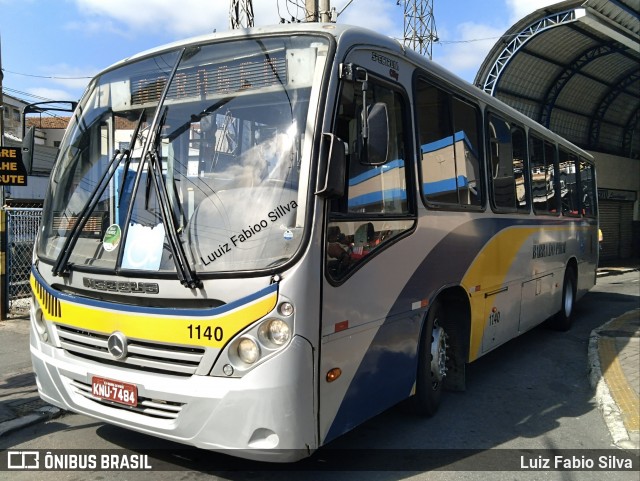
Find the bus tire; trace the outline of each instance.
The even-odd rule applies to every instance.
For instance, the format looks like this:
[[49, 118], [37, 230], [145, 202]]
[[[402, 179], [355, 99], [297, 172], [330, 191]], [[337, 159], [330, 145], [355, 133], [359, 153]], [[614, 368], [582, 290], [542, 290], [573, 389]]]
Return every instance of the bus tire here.
[[563, 283], [561, 306], [560, 310], [550, 321], [550, 326], [554, 329], [560, 331], [566, 331], [570, 329], [573, 319], [573, 313], [575, 308], [576, 296], [576, 284], [577, 282], [574, 268], [568, 267], [565, 272]]
[[416, 384], [416, 391], [414, 402], [417, 413], [426, 416], [433, 416], [439, 408], [446, 372], [447, 350], [447, 336], [443, 328], [445, 317], [445, 310], [439, 301], [435, 301], [428, 312], [425, 323], [418, 352], [418, 360]]

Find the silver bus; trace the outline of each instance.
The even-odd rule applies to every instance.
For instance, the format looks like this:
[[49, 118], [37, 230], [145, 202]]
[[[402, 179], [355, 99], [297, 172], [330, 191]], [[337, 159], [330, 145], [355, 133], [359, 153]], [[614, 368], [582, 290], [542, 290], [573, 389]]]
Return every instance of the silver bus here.
[[373, 416], [410, 397], [418, 413], [433, 415], [445, 389], [464, 390], [466, 364], [544, 321], [568, 330], [576, 301], [595, 284], [598, 247], [595, 172], [590, 155], [390, 38], [360, 28], [331, 24], [300, 24], [212, 34], [154, 49], [110, 66], [91, 81], [72, 117], [51, 176], [32, 268], [31, 352], [41, 398], [54, 405], [153, 436], [252, 459], [279, 461], [298, 460]]

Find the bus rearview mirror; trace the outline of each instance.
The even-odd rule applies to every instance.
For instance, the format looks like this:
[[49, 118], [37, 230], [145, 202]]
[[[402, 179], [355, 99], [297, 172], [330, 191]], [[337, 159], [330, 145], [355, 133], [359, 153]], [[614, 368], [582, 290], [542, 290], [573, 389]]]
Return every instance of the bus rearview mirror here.
[[364, 141], [365, 148], [360, 162], [365, 165], [377, 166], [385, 164], [388, 160], [389, 136], [389, 125], [387, 104], [378, 101], [367, 109], [367, 116], [368, 134]]
[[22, 149], [22, 160], [28, 175], [31, 175], [33, 172], [33, 162], [35, 139], [35, 126], [30, 126], [23, 137], [21, 151]]

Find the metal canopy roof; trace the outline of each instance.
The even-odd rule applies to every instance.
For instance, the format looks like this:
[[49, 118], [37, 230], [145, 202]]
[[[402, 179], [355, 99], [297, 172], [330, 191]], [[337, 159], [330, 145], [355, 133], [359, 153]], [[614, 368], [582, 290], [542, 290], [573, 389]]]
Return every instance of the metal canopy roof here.
[[640, 0], [568, 0], [539, 10], [527, 16], [512, 26], [494, 46], [476, 75], [475, 85], [583, 148], [633, 158], [640, 158]]

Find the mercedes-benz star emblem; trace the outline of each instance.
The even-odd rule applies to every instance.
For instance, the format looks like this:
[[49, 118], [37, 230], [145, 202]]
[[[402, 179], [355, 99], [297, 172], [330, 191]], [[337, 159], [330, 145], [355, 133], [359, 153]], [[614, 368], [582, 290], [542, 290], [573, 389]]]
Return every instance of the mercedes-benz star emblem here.
[[127, 357], [128, 352], [127, 349], [127, 338], [123, 333], [119, 332], [114, 332], [108, 339], [108, 343], [107, 345], [109, 353], [117, 360], [121, 360]]

